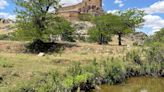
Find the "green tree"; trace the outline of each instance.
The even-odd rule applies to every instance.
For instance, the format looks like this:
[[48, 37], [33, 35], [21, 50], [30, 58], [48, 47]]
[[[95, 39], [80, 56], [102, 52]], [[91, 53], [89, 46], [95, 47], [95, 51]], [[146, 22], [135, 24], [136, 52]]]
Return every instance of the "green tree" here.
[[110, 31], [111, 34], [115, 34], [118, 35], [118, 39], [119, 45], [122, 45], [121, 41], [123, 40], [121, 39], [123, 34], [127, 34], [127, 33], [131, 32], [131, 29], [127, 26], [125, 22], [123, 21], [124, 17], [119, 16], [110, 14], [105, 15], [107, 16], [106, 23], [106, 28], [109, 32]]
[[112, 25], [111, 28], [113, 31], [113, 33], [118, 35], [119, 45], [122, 45], [121, 41], [122, 35], [127, 34], [133, 32], [135, 32], [137, 27], [138, 28], [139, 28], [143, 26], [144, 19], [143, 18], [145, 15], [144, 11], [137, 9], [129, 9], [127, 10], [122, 12], [120, 11], [115, 14], [116, 16], [110, 19], [109, 19]]
[[100, 44], [107, 44], [108, 41], [111, 41], [111, 34], [110, 30], [108, 26], [108, 22], [109, 24], [108, 19], [111, 17], [107, 15], [102, 15], [100, 16], [94, 17], [94, 19], [92, 20], [95, 25], [95, 27], [91, 28], [89, 31], [90, 38], [89, 36], [89, 38], [93, 41], [95, 41], [99, 43]]
[[118, 15], [122, 17], [123, 17], [123, 21], [125, 22], [128, 27], [129, 27], [134, 31], [137, 29], [135, 28], [139, 28], [143, 26], [143, 22], [145, 21], [143, 17], [147, 14], [142, 10], [140, 10], [135, 8], [133, 9], [129, 9], [122, 12], [118, 12], [120, 13]]
[[16, 37], [20, 38], [22, 40], [31, 40], [38, 39], [47, 41], [50, 37], [50, 35], [56, 35], [64, 33], [66, 31], [71, 31], [74, 29], [69, 25], [71, 25], [69, 22], [64, 19], [59, 17], [55, 15], [56, 14], [49, 11], [52, 9], [57, 10], [60, 6], [59, 4], [60, 0], [15, 0], [15, 2], [18, 7], [16, 10], [17, 14], [17, 26], [18, 30], [16, 32]]
[[93, 21], [91, 20], [95, 17], [91, 14], [89, 13], [83, 13], [85, 14], [81, 14], [78, 16], [79, 20], [84, 21]]
[[135, 31], [136, 28], [138, 28], [142, 27], [142, 22], [143, 24], [144, 20], [143, 18], [145, 14], [144, 11], [136, 9], [130, 9], [122, 12], [120, 11], [114, 14], [105, 14], [101, 16], [98, 16], [94, 18], [94, 23], [96, 24], [96, 28], [95, 32], [97, 33], [91, 32], [89, 33], [93, 34], [89, 36], [96, 35], [98, 36], [96, 37], [97, 36], [92, 36], [97, 38], [99, 39], [99, 43], [101, 44], [105, 42], [104, 39], [106, 40], [107, 37], [109, 37], [109, 35], [114, 34], [118, 35], [118, 44], [121, 45], [122, 45], [122, 35], [130, 33]]
[[154, 41], [163, 42], [164, 44], [164, 28], [161, 28], [160, 31], [156, 32], [153, 37]]
[[89, 41], [92, 42], [98, 42], [100, 44], [107, 44], [108, 41], [111, 41], [111, 34], [109, 33], [106, 34], [99, 30], [98, 29], [97, 27], [92, 27], [91, 30], [90, 28], [88, 32], [89, 36]]

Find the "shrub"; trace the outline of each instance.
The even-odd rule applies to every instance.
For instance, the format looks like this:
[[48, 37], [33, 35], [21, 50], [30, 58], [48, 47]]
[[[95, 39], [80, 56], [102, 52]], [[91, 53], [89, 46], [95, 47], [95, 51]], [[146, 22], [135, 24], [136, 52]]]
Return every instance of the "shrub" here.
[[74, 80], [72, 76], [67, 76], [62, 82], [63, 87], [67, 89], [72, 89], [74, 85]]
[[[106, 44], [109, 42], [107, 41], [111, 41], [111, 35], [109, 34], [104, 33], [102, 34], [102, 31], [98, 30], [98, 28], [94, 27], [92, 28], [88, 31], [89, 36], [88, 41], [92, 42], [96, 42], [101, 43], [102, 42]], [[102, 35], [100, 35], [101, 33]]]
[[48, 52], [52, 52], [56, 51], [57, 52], [61, 50], [62, 48], [62, 46], [63, 45], [52, 42], [47, 43], [42, 41], [43, 40], [36, 39], [38, 40], [35, 40], [31, 43], [26, 46], [27, 50], [27, 52], [36, 53], [43, 52], [47, 53]]
[[72, 76], [74, 79], [77, 75], [81, 75], [82, 73], [82, 67], [79, 65], [81, 65], [80, 62], [73, 62], [72, 64], [68, 69], [67, 74]]
[[83, 73], [85, 74], [77, 75], [75, 78], [75, 84], [78, 85], [83, 84], [81, 83], [86, 83], [87, 81], [88, 80], [92, 78], [93, 74], [91, 73]]
[[84, 71], [89, 73], [93, 73], [93, 74], [95, 77], [100, 76], [101, 65], [95, 61], [97, 60], [95, 58], [91, 63], [88, 64], [84, 67]]
[[125, 79], [125, 74], [126, 72], [125, 67], [125, 63], [124, 63], [121, 61], [117, 59], [112, 59], [114, 60], [108, 60], [104, 61], [103, 65], [104, 67], [105, 78], [108, 80], [108, 83], [113, 84], [121, 82]]
[[78, 20], [85, 21], [92, 21], [93, 17], [93, 15], [88, 13], [86, 14], [80, 14], [78, 18], [80, 19]]
[[5, 58], [1, 58], [0, 56], [0, 66], [4, 68], [10, 68], [14, 66], [14, 64], [10, 62], [8, 62]]
[[142, 56], [140, 56], [142, 52], [143, 51], [137, 50], [133, 50], [129, 52], [126, 54], [126, 60], [134, 63], [139, 64], [140, 64], [141, 66], [142, 62], [140, 57]]
[[0, 36], [0, 40], [5, 40], [9, 39], [8, 35], [4, 34], [1, 34]]

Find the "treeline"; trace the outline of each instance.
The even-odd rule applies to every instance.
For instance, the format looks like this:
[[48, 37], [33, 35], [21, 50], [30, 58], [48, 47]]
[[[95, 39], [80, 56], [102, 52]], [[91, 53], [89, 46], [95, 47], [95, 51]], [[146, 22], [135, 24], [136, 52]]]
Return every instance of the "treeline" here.
[[[21, 40], [25, 40], [32, 41], [38, 39], [42, 40], [43, 41], [52, 41], [52, 35], [56, 35], [60, 36], [63, 40], [69, 41], [73, 41], [74, 37], [72, 36], [73, 32], [74, 34], [75, 28], [71, 26], [71, 22], [70, 22], [65, 19], [61, 17], [57, 16], [56, 11], [61, 7], [59, 3], [60, 0], [27, 0], [29, 1], [23, 0], [15, 0], [16, 5], [20, 8], [16, 9], [17, 15], [17, 30], [14, 35], [17, 39]], [[94, 16], [91, 14], [81, 14], [78, 19], [85, 21], [89, 21], [96, 25], [96, 26], [90, 29], [88, 35], [89, 33], [89, 40], [92, 42], [97, 42], [100, 44], [107, 44], [111, 39], [111, 35], [118, 35], [119, 45], [122, 45], [121, 40], [122, 36], [129, 33], [134, 32], [136, 28], [142, 27], [142, 23], [144, 22], [143, 16], [145, 15], [144, 11], [136, 9], [128, 9], [128, 10], [121, 12], [122, 11], [117, 12], [114, 14], [108, 14], [104, 13], [103, 15], [99, 16]], [[54, 13], [50, 12], [50, 9], [54, 8]]]

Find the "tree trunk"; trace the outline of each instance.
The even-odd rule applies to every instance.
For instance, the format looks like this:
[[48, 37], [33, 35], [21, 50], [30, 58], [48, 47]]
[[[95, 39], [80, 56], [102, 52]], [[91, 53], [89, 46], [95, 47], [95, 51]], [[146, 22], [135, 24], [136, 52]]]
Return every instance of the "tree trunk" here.
[[100, 45], [103, 44], [103, 36], [104, 35], [100, 34], [99, 43]]
[[122, 43], [121, 40], [122, 42], [121, 36], [122, 38], [122, 34], [120, 32], [118, 35], [119, 46], [123, 45], [122, 44]]

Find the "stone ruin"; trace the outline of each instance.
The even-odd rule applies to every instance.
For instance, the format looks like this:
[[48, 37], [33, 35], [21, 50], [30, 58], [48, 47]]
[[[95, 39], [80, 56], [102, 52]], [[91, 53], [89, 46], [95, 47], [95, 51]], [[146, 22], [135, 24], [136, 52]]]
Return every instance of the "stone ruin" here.
[[78, 16], [81, 14], [84, 14], [89, 13], [93, 15], [93, 16], [97, 16], [103, 14], [102, 4], [102, 0], [83, 0], [82, 2], [75, 5], [63, 7], [58, 9], [57, 12], [58, 15], [63, 17], [67, 19], [72, 21], [73, 20], [78, 20]]

